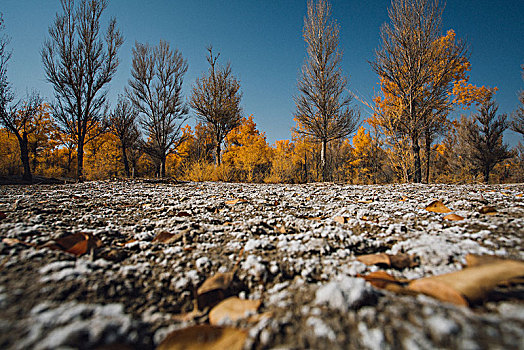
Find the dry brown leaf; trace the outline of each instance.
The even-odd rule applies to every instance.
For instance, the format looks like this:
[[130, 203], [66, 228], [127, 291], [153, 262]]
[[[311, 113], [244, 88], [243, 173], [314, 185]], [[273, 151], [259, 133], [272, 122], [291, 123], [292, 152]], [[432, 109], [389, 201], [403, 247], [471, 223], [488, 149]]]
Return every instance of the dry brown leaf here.
[[485, 299], [490, 292], [500, 284], [516, 278], [524, 276], [524, 262], [511, 260], [502, 260], [467, 268], [451, 273], [419, 279], [411, 282], [408, 287], [409, 289], [432, 296], [440, 300], [462, 305], [479, 302]]
[[337, 222], [341, 224], [344, 224], [348, 222], [349, 218], [342, 216], [335, 216], [334, 218], [333, 216], [333, 221]]
[[211, 325], [219, 325], [223, 320], [227, 318], [234, 321], [248, 317], [251, 313], [256, 313], [261, 304], [261, 300], [249, 300], [241, 299], [237, 297], [231, 297], [224, 300], [219, 303], [210, 311], [209, 316], [209, 321]]
[[450, 221], [459, 221], [464, 220], [464, 218], [456, 214], [449, 214], [443, 217], [443, 218]]
[[156, 350], [218, 350], [222, 349], [227, 350], [242, 350], [248, 333], [245, 331], [229, 327], [219, 327], [208, 325], [198, 325], [173, 331], [160, 344]]
[[237, 199], [225, 201], [225, 204], [230, 205], [236, 205], [238, 203], [248, 202], [244, 199], [239, 199], [238, 197]]
[[[481, 255], [473, 254], [469, 253], [471, 254], [467, 254], [465, 258], [467, 267], [471, 267], [484, 265], [497, 262], [506, 261], [511, 261], [508, 259], [501, 258], [493, 255]], [[510, 260], [512, 261], [516, 261], [517, 260]]]
[[356, 259], [367, 265], [384, 265], [398, 269], [402, 269], [408, 267], [414, 267], [419, 265], [415, 260], [414, 257], [407, 254], [401, 254], [392, 255], [384, 253], [379, 253], [377, 254], [373, 254], [361, 255]]
[[175, 242], [181, 239], [183, 235], [182, 233], [176, 233], [176, 234], [165, 231], [161, 231], [152, 241], [154, 243], [165, 243], [167, 244]]
[[452, 211], [444, 205], [441, 201], [436, 200], [429, 204], [425, 209], [430, 212], [441, 213], [448, 213]]
[[8, 244], [6, 245], [12, 246], [18, 244], [20, 244], [28, 246], [36, 246], [35, 244], [22, 241], [18, 239], [14, 238], [4, 238], [3, 237], [2, 242]]
[[258, 314], [256, 314], [249, 316], [249, 318], [247, 320], [248, 323], [257, 323], [263, 319], [269, 318], [273, 317], [273, 312], [269, 311]]
[[175, 216], [180, 217], [189, 217], [193, 216], [189, 213], [184, 211], [182, 211], [178, 212]]
[[373, 200], [358, 200], [357, 203], [364, 204], [368, 204], [373, 202]]
[[407, 281], [403, 280], [399, 280], [384, 271], [377, 271], [369, 274], [365, 276], [357, 275], [363, 278], [376, 288], [383, 289], [394, 292], [403, 294], [412, 295], [418, 294], [409, 290], [405, 286], [407, 285]]
[[225, 273], [218, 273], [211, 277], [205, 280], [203, 284], [197, 289], [197, 294], [198, 308], [201, 310], [207, 306], [211, 307], [215, 305], [222, 300], [223, 300], [226, 295], [226, 291], [229, 287], [232, 281], [234, 276], [234, 272], [229, 272]]
[[4, 212], [0, 211], [0, 220], [2, 220], [6, 218], [7, 216]]
[[89, 233], [77, 232], [79, 233], [72, 234], [46, 244], [42, 247], [47, 247], [53, 249], [62, 250], [69, 253], [76, 255], [82, 255], [94, 249], [102, 246], [101, 240]]
[[489, 215], [494, 215], [498, 212], [497, 211], [494, 207], [490, 206], [485, 206], [479, 209], [479, 213]]

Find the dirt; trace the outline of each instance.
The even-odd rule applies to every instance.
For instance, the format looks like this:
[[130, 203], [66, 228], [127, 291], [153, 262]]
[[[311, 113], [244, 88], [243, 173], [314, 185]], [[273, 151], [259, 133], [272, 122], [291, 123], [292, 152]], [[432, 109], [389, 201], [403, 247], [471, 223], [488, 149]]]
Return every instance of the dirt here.
[[[180, 317], [194, 310], [198, 287], [208, 278], [218, 273], [235, 271], [235, 278], [220, 297], [235, 296], [262, 301], [258, 314], [266, 313], [270, 316], [251, 322], [244, 320], [229, 322], [231, 326], [249, 331], [245, 349], [303, 349], [307, 348], [358, 349], [437, 348], [482, 349], [503, 348], [524, 349], [524, 290], [521, 285], [496, 290], [484, 300], [468, 307], [445, 303], [424, 295], [408, 296], [374, 288], [358, 276], [382, 269], [398, 278], [414, 279], [461, 270], [467, 253], [494, 255], [501, 258], [524, 260], [524, 185], [421, 185], [407, 184], [360, 186], [328, 183], [300, 185], [229, 184], [223, 183], [167, 183], [137, 180], [88, 182], [79, 184], [2, 185], [0, 192], [0, 349], [47, 349], [65, 347], [84, 349], [118, 345], [136, 349], [154, 349], [170, 331], [209, 322], [206, 309], [192, 317]], [[101, 240], [102, 246], [80, 256], [42, 246], [77, 232], [89, 234]], [[412, 254], [419, 266], [395, 269], [364, 265], [356, 259], [359, 255], [379, 252]], [[446, 221], [443, 214], [428, 212], [424, 207], [437, 199], [465, 220]], [[488, 205], [495, 208], [493, 215], [482, 214], [480, 209]], [[161, 233], [172, 238], [166, 242], [155, 240]]]

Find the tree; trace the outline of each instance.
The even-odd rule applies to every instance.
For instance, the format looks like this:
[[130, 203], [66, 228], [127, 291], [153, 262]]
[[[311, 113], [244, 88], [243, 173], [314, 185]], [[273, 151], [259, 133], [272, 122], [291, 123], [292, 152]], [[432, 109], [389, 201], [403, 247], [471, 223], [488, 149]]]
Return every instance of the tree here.
[[[521, 134], [524, 138], [524, 91], [521, 91], [519, 96], [519, 100], [521, 105], [518, 108], [512, 115], [513, 119], [511, 123], [511, 129], [516, 132]], [[524, 64], [522, 67], [522, 77], [524, 80]]]
[[441, 20], [443, 9], [437, 0], [393, 0], [388, 12], [391, 24], [384, 24], [381, 29], [381, 47], [376, 52], [376, 60], [370, 64], [380, 78], [384, 95], [381, 117], [388, 122], [384, 124], [394, 132], [407, 137], [411, 143], [411, 148], [414, 159], [414, 182], [422, 182], [419, 139], [423, 136], [428, 140], [426, 147], [430, 146], [432, 134], [438, 130], [438, 126], [447, 115], [452, 108], [453, 101], [450, 97], [455, 81], [462, 79], [469, 66], [465, 44], [461, 41], [456, 41], [452, 31], [445, 36], [440, 36]]
[[240, 82], [232, 74], [230, 62], [224, 67], [217, 67], [216, 63], [220, 55], [213, 56], [212, 47], [208, 47], [208, 53], [207, 60], [210, 65], [209, 71], [196, 80], [192, 90], [191, 102], [191, 106], [196, 112], [198, 119], [209, 125], [214, 135], [216, 156], [215, 157], [216, 165], [221, 165], [221, 147], [225, 137], [232, 130], [240, 124], [242, 110], [240, 106], [242, 95], [240, 88]]
[[340, 66], [342, 55], [338, 48], [339, 40], [339, 28], [336, 22], [330, 19], [331, 6], [324, 0], [319, 0], [315, 3], [309, 0], [307, 8], [307, 15], [304, 20], [303, 38], [306, 42], [308, 57], [302, 67], [302, 76], [298, 83], [300, 95], [295, 97], [296, 110], [294, 115], [303, 128], [297, 131], [312, 138], [321, 144], [321, 159], [322, 177], [325, 182], [328, 177], [328, 170], [326, 156], [328, 142], [343, 138], [356, 130], [359, 116], [350, 106], [352, 98], [345, 91], [347, 84], [347, 79], [342, 73]]
[[145, 150], [149, 155], [160, 163], [160, 177], [166, 177], [166, 159], [168, 154], [178, 147], [183, 140], [181, 136], [181, 128], [183, 123], [187, 118], [188, 109], [183, 101], [182, 92], [183, 77], [188, 68], [187, 61], [183, 59], [182, 54], [177, 50], [171, 51], [169, 43], [161, 40], [158, 46], [152, 48], [147, 44], [136, 43], [133, 52], [133, 60], [131, 73], [132, 77], [129, 81], [129, 89], [126, 90], [127, 96], [140, 116], [140, 123], [149, 141], [144, 144]]
[[69, 134], [77, 145], [77, 180], [82, 181], [83, 175], [84, 145], [99, 135], [92, 132], [102, 120], [105, 112], [107, 91], [105, 87], [112, 79], [117, 69], [119, 62], [116, 54], [123, 43], [123, 38], [116, 26], [116, 19], [111, 19], [105, 34], [100, 32], [100, 19], [107, 6], [107, 0], [81, 0], [76, 7], [75, 0], [61, 0], [63, 14], [57, 14], [53, 25], [49, 27], [49, 34], [50, 38], [45, 41], [41, 54], [47, 79], [53, 86], [56, 101], [52, 106], [54, 116], [65, 132]]
[[130, 102], [122, 96], [119, 96], [117, 105], [110, 117], [109, 124], [109, 129], [112, 134], [117, 137], [119, 141], [124, 169], [126, 176], [130, 177], [131, 175], [127, 153], [132, 148], [138, 143], [140, 135], [136, 122], [137, 118], [137, 113], [135, 109], [133, 109]]
[[[5, 34], [0, 34], [0, 115], [3, 117], [7, 114], [9, 104], [13, 101], [14, 97], [8, 80], [7, 73], [7, 65], [10, 58], [11, 54], [7, 47], [9, 43], [9, 39]], [[2, 14], [0, 12], [0, 33], [1, 33], [5, 30], [5, 26]]]
[[20, 157], [24, 171], [23, 176], [24, 181], [32, 182], [32, 176], [29, 158], [29, 136], [36, 132], [37, 126], [34, 122], [34, 120], [38, 114], [43, 112], [42, 99], [38, 94], [33, 94], [24, 101], [21, 101], [11, 107], [10, 111], [0, 113], [0, 124], [3, 124], [10, 133], [14, 134], [19, 143]]
[[224, 165], [233, 166], [237, 169], [244, 175], [244, 179], [249, 182], [258, 181], [262, 180], [264, 174], [270, 164], [270, 149], [266, 142], [265, 133], [261, 133], [257, 128], [252, 115], [247, 118], [242, 118], [240, 125], [227, 134], [226, 141], [227, 148], [224, 154]]
[[469, 118], [463, 116], [460, 123], [458, 135], [463, 156], [474, 169], [482, 172], [485, 184], [489, 183], [489, 179], [490, 173], [496, 165], [511, 156], [507, 144], [503, 144], [503, 133], [508, 127], [507, 118], [506, 114], [496, 115], [498, 108], [497, 104], [491, 100], [481, 105], [478, 113]]

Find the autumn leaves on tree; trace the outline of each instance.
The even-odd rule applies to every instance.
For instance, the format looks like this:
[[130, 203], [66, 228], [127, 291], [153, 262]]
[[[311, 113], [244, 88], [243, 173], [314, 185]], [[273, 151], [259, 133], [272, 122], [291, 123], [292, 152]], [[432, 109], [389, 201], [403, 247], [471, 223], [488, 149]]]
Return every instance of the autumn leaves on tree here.
[[[381, 42], [370, 65], [380, 81], [380, 93], [369, 103], [352, 93], [342, 69], [342, 51], [339, 47], [340, 28], [334, 18], [328, 0], [308, 0], [303, 29], [306, 55], [297, 84], [292, 138], [268, 145], [264, 132], [258, 129], [253, 115], [245, 116], [241, 106], [242, 94], [240, 82], [233, 72], [231, 63], [219, 64], [220, 54], [208, 47], [206, 57], [209, 67], [192, 85], [189, 96], [183, 96], [183, 79], [189, 66], [182, 53], [163, 40], [156, 46], [137, 42], [132, 51], [131, 76], [124, 94], [120, 95], [114, 108], [110, 111], [107, 90], [119, 64], [118, 53], [124, 39], [112, 18], [104, 32], [99, 22], [107, 6], [107, 0], [61, 0], [62, 14], [57, 14], [41, 53], [45, 73], [54, 90], [54, 101], [46, 104], [36, 93], [16, 102], [7, 77], [7, 63], [11, 57], [6, 34], [0, 37], [0, 175], [22, 174], [28, 183], [34, 174], [55, 177], [72, 177], [75, 171], [77, 180], [126, 176], [170, 176], [187, 180], [278, 182], [340, 181], [355, 183], [457, 181], [524, 181], [524, 148], [521, 144], [511, 151], [503, 141], [503, 133], [508, 128], [524, 136], [524, 92], [520, 93], [520, 106], [509, 119], [505, 114], [498, 115], [494, 98], [497, 88], [479, 87], [469, 82], [470, 61], [467, 46], [453, 30], [441, 31], [444, 7], [436, 0], [393, 0], [388, 11], [389, 20], [381, 29]], [[354, 96], [372, 110], [370, 116], [360, 125], [360, 114], [353, 104]], [[476, 107], [479, 113], [453, 121], [450, 116], [453, 111]], [[198, 123], [192, 127], [185, 123], [193, 115]], [[0, 35], [5, 29], [0, 16]]]

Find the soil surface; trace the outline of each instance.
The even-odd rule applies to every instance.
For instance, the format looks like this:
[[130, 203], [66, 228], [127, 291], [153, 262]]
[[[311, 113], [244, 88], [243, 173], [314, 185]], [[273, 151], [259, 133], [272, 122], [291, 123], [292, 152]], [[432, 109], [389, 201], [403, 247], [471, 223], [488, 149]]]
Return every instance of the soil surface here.
[[[119, 346], [123, 349], [153, 349], [173, 330], [209, 322], [209, 305], [200, 305], [201, 312], [196, 312], [198, 289], [207, 279], [219, 273], [234, 272], [233, 280], [213, 301], [229, 296], [262, 301], [257, 314], [266, 316], [221, 322], [225, 325], [248, 331], [245, 349], [433, 349], [524, 349], [524, 292], [521, 285], [495, 291], [487, 298], [468, 307], [442, 302], [425, 295], [403, 295], [373, 287], [360, 276], [381, 269], [398, 278], [410, 280], [462, 270], [467, 253], [486, 254], [524, 261], [524, 185], [421, 185], [407, 184], [367, 186], [333, 184], [281, 185], [209, 183], [159, 183], [137, 180], [23, 186], [17, 185], [0, 185], [0, 335], [0, 349], [47, 349], [66, 348], [91, 349]], [[400, 269], [366, 265], [356, 259], [359, 255], [384, 252], [390, 254], [404, 253], [413, 255], [417, 265]], [[79, 232], [100, 242], [85, 254], [78, 256], [56, 248], [60, 239]], [[465, 220], [449, 221], [441, 214], [424, 210], [433, 200], [439, 200]], [[497, 211], [484, 215], [479, 209], [490, 205]]]

